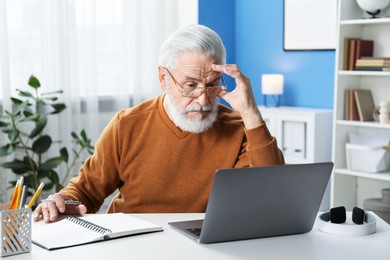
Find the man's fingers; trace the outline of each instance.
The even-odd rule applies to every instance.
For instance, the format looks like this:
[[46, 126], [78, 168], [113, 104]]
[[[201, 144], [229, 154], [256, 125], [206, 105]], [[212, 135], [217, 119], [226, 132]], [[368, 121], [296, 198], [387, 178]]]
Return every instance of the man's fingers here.
[[34, 221], [38, 221], [43, 217], [42, 212], [41, 204], [39, 204], [34, 211], [33, 215], [33, 219]]
[[241, 77], [242, 74], [239, 68], [236, 64], [213, 64], [212, 67], [212, 69], [219, 72], [224, 73], [236, 79]]
[[66, 214], [75, 215], [81, 215], [86, 214], [87, 210], [86, 206], [82, 204], [80, 205], [66, 205]]

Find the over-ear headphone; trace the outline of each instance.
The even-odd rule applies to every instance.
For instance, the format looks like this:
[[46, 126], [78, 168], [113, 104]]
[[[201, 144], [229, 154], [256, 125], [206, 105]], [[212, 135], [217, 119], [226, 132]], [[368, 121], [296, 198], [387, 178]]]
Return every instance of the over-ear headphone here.
[[318, 227], [321, 231], [334, 234], [343, 235], [350, 235], [354, 236], [359, 235], [366, 235], [371, 234], [376, 232], [376, 221], [375, 217], [371, 214], [366, 212], [362, 209], [354, 206], [352, 213], [352, 223], [347, 221], [347, 216], [345, 207], [341, 206], [339, 207], [331, 208], [329, 212], [326, 212], [319, 215]]
[[[338, 224], [345, 223], [346, 221], [346, 210], [344, 206], [340, 206], [340, 207], [331, 208], [329, 212], [330, 213], [323, 216], [323, 220]], [[354, 207], [352, 213], [352, 219], [353, 223], [360, 225], [364, 223], [365, 215], [365, 213], [363, 209], [356, 207]]]

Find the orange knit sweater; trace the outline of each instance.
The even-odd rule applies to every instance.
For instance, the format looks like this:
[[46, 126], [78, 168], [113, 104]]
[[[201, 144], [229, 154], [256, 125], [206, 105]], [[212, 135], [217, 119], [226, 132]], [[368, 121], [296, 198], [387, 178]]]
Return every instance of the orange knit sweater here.
[[95, 152], [83, 165], [78, 176], [72, 179], [68, 186], [61, 191], [73, 199], [77, 199], [87, 206], [88, 212], [95, 212], [99, 209], [105, 198], [118, 188], [120, 192], [114, 199], [110, 205], [109, 212], [147, 213], [167, 212], [204, 212], [206, 207], [215, 171], [219, 168], [227, 168], [271, 165], [284, 163], [283, 155], [277, 147], [276, 139], [271, 136], [265, 124], [255, 129], [245, 130], [242, 120], [238, 113], [220, 104], [218, 119], [210, 130], [200, 134], [194, 134], [182, 131], [171, 122], [163, 107], [163, 95], [151, 100], [147, 101], [135, 107], [118, 112], [104, 130], [95, 147]]

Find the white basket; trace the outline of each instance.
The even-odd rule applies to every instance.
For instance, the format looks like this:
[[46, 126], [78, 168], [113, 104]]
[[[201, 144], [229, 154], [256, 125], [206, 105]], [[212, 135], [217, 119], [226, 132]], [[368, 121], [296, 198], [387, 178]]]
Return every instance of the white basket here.
[[347, 168], [351, 170], [366, 172], [374, 173], [386, 171], [389, 167], [390, 155], [388, 151], [388, 146], [370, 146], [353, 144], [347, 143], [346, 148]]
[[13, 210], [1, 210], [5, 208], [5, 203], [0, 206], [0, 233], [1, 237], [0, 246], [0, 257], [30, 252], [31, 250], [31, 208], [25, 208]]

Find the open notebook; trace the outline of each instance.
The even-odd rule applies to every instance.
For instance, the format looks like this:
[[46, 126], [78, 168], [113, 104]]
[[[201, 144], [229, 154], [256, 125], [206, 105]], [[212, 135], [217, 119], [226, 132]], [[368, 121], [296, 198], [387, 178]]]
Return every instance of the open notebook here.
[[94, 214], [81, 217], [69, 216], [56, 222], [46, 224], [41, 222], [33, 222], [32, 227], [32, 242], [40, 246], [49, 250], [62, 248], [90, 243], [119, 237], [159, 231], [163, 230], [161, 226], [149, 222], [123, 213], [116, 213], [112, 214]]

